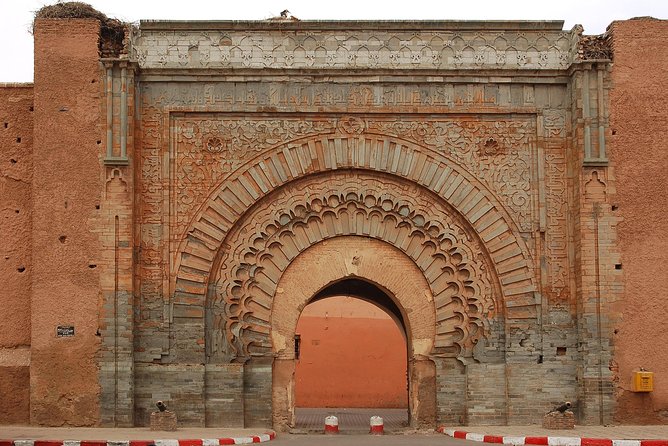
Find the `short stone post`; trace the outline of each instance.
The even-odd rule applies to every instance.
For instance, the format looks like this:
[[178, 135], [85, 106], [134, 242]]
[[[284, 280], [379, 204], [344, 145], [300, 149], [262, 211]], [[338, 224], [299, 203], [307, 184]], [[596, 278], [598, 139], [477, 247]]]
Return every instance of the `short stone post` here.
[[150, 413], [150, 431], [177, 431], [177, 418], [174, 412], [167, 410], [167, 406], [162, 401], [158, 401], [156, 405], [160, 411]]
[[152, 412], [150, 416], [150, 431], [177, 431], [177, 418], [175, 413], [171, 411], [167, 410], [163, 411]]
[[574, 414], [571, 410], [567, 410], [562, 413], [557, 411], [551, 412], [545, 415], [543, 419], [542, 427], [546, 429], [574, 429], [575, 425], [575, 419]]
[[325, 419], [325, 433], [328, 434], [338, 434], [339, 430], [338, 425], [338, 418], [335, 416], [327, 416]]
[[542, 427], [548, 429], [574, 429], [575, 423], [575, 418], [573, 412], [570, 410], [573, 404], [569, 401], [566, 401], [555, 408], [544, 416]]
[[383, 420], [381, 417], [377, 416], [372, 416], [370, 419], [370, 433], [374, 435], [382, 435], [384, 432], [384, 425]]

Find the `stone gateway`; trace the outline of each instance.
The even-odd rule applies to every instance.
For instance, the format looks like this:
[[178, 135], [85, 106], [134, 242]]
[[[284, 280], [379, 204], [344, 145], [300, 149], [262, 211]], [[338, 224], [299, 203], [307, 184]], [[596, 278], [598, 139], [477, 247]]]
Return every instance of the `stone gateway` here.
[[[614, 22], [604, 36], [585, 36], [580, 26], [564, 32], [562, 22], [366, 22], [273, 20], [187, 22], [147, 21], [111, 34], [95, 18], [38, 18], [35, 23], [35, 83], [0, 86], [0, 129], [3, 213], [10, 223], [2, 228], [6, 301], [0, 315], [6, 333], [0, 334], [0, 396], [12, 408], [0, 407], [0, 422], [58, 425], [148, 426], [157, 400], [165, 401], [183, 426], [270, 427], [285, 431], [295, 424], [295, 339], [297, 323], [304, 306], [342, 290], [384, 308], [404, 331], [407, 356], [409, 424], [417, 428], [467, 424], [539, 424], [550, 409], [568, 399], [578, 424], [667, 420], [668, 390], [658, 385], [666, 377], [665, 331], [643, 339], [666, 314], [655, 308], [668, 291], [666, 222], [667, 22], [649, 19]], [[641, 366], [656, 373], [654, 393], [632, 393], [631, 377]], [[73, 327], [70, 336], [55, 336], [59, 326]]]

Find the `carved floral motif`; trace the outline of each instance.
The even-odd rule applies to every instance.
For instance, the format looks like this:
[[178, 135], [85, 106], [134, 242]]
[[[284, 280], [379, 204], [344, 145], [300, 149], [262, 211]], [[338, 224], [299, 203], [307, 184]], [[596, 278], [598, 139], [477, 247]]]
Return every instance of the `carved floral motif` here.
[[376, 128], [382, 133], [410, 139], [441, 152], [482, 180], [505, 201], [506, 205], [514, 212], [514, 216], [522, 231], [531, 231], [531, 211], [530, 202], [531, 176], [530, 165], [531, 155], [529, 143], [534, 130], [531, 122], [518, 120], [510, 121], [429, 121], [419, 122], [402, 120], [394, 122], [377, 122], [370, 124], [370, 128]]
[[437, 320], [436, 355], [470, 357], [475, 344], [490, 334], [490, 321], [496, 312], [490, 268], [476, 237], [465, 230], [463, 222], [456, 221], [452, 212], [435, 203], [434, 199], [410, 184], [384, 177], [373, 178], [362, 174], [348, 173], [298, 181], [268, 197], [228, 234], [212, 290], [208, 300], [207, 356], [215, 362], [246, 358], [270, 353], [269, 320], [275, 286], [284, 270], [293, 258], [309, 246], [321, 240], [342, 235], [356, 235], [380, 239], [392, 244], [409, 255], [424, 272], [433, 293]]
[[[164, 115], [162, 108], [144, 103], [142, 109], [144, 120], [143, 131], [140, 136], [142, 149], [139, 153], [139, 166], [141, 178], [137, 192], [141, 203], [141, 211], [139, 215], [141, 224], [140, 247], [137, 260], [138, 273], [140, 277], [139, 289], [140, 303], [137, 307], [137, 315], [142, 322], [142, 329], [156, 330], [164, 322], [163, 315], [164, 302], [163, 285], [165, 270], [163, 247], [166, 242], [162, 229], [164, 202], [162, 163], [162, 149], [163, 139], [161, 127]], [[144, 350], [144, 359], [152, 360], [160, 357], [163, 352], [162, 345]], [[164, 345], [168, 345], [165, 331], [159, 335], [164, 337]], [[154, 345], [161, 345], [155, 341]], [[158, 336], [154, 331], [154, 337]]]
[[221, 119], [190, 119], [177, 120], [177, 174], [176, 185], [179, 210], [177, 221], [179, 232], [183, 232], [193, 206], [200, 204], [210, 189], [228, 173], [236, 169], [244, 162], [266, 149], [305, 136], [331, 132], [336, 128], [336, 120], [307, 121], [303, 120], [277, 120], [237, 118]]
[[[316, 119], [288, 117], [281, 119], [256, 119], [228, 117], [201, 119], [187, 117], [176, 120], [177, 164], [176, 190], [179, 207], [177, 221], [180, 234], [184, 231], [193, 207], [200, 204], [210, 189], [228, 173], [263, 151], [305, 137], [340, 133], [357, 135], [366, 132], [404, 139], [432, 149], [444, 155], [480, 179], [501, 197], [511, 211], [522, 232], [531, 230], [531, 202], [530, 197], [531, 177], [530, 164], [531, 154], [529, 145], [534, 131], [533, 124], [527, 120], [491, 121], [443, 120], [415, 120], [408, 118], [397, 120], [385, 120], [346, 116]], [[365, 92], [356, 92], [363, 101]]]

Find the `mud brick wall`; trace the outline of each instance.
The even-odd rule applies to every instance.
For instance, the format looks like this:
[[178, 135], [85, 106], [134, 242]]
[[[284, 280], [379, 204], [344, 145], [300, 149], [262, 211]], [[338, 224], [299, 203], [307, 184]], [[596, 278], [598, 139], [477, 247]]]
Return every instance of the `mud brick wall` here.
[[33, 89], [31, 84], [0, 84], [0, 276], [2, 280], [0, 315], [0, 391], [3, 403], [0, 407], [0, 424], [28, 423], [30, 419], [29, 375], [31, 322], [30, 317], [30, 298], [32, 267], [31, 235], [32, 219], [32, 185], [33, 107]]
[[[612, 23], [614, 54], [612, 74], [613, 87], [610, 94], [612, 138], [610, 158], [613, 163], [617, 187], [612, 203], [621, 220], [617, 227], [621, 254], [618, 264], [623, 276], [623, 299], [616, 309], [622, 316], [621, 322], [614, 328], [615, 356], [610, 365], [614, 374], [617, 409], [614, 420], [619, 423], [668, 423], [668, 356], [666, 326], [668, 315], [665, 302], [668, 297], [668, 213], [668, 148], [666, 144], [668, 137], [668, 54], [665, 47], [668, 36], [668, 20], [639, 19]], [[632, 393], [631, 388], [632, 373], [642, 367], [655, 373], [655, 391], [650, 393]]]
[[[33, 230], [32, 244], [33, 258], [31, 311], [32, 320], [31, 353], [31, 423], [49, 425], [95, 425], [99, 419], [98, 347], [98, 307], [100, 300], [100, 276], [98, 268], [101, 245], [95, 232], [103, 186], [100, 146], [100, 73], [98, 49], [99, 21], [87, 19], [38, 19], [34, 25], [35, 48], [33, 183]], [[56, 337], [57, 326], [73, 326], [75, 331], [73, 337]]]

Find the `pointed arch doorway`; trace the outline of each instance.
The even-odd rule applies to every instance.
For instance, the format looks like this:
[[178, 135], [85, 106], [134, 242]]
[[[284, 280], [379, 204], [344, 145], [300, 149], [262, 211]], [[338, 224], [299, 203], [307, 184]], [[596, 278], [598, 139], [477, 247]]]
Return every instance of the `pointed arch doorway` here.
[[359, 278], [347, 278], [327, 286], [313, 297], [300, 316], [295, 337], [295, 404], [296, 424], [298, 428], [322, 428], [322, 419], [329, 414], [337, 414], [342, 430], [368, 429], [369, 416], [378, 415], [384, 417], [386, 428], [399, 428], [408, 425], [408, 385], [406, 327], [401, 311], [386, 291], [374, 284]]
[[424, 276], [412, 260], [392, 245], [373, 239], [350, 236], [342, 236], [315, 244], [303, 252], [292, 262], [280, 279], [272, 308], [271, 325], [272, 348], [274, 352], [272, 390], [273, 426], [281, 430], [295, 425], [296, 391], [296, 376], [295, 337], [298, 321], [304, 309], [309, 303], [344, 293], [356, 295], [381, 307], [404, 328], [407, 357], [408, 399], [408, 423], [413, 427], [431, 426], [435, 423], [436, 406], [435, 367], [433, 361], [428, 357], [433, 347], [435, 330], [435, 314], [432, 296]]

